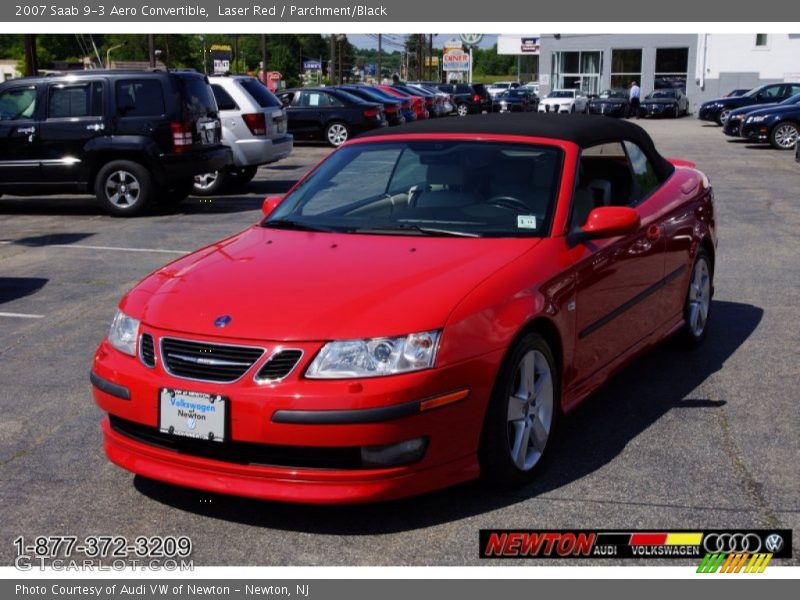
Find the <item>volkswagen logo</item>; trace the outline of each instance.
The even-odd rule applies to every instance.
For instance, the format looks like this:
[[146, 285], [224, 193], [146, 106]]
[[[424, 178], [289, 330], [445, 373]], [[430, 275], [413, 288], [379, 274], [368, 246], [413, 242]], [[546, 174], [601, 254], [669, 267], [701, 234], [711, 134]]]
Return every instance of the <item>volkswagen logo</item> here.
[[761, 539], [759, 535], [755, 533], [713, 533], [706, 536], [703, 541], [704, 550], [708, 553], [739, 553], [743, 552], [756, 553], [760, 551], [762, 546]]
[[224, 328], [232, 321], [232, 317], [229, 315], [221, 315], [216, 318], [214, 322], [214, 326], [218, 328]]
[[765, 542], [765, 546], [768, 551], [772, 553], [779, 553], [782, 549], [784, 545], [784, 540], [780, 535], [776, 534], [771, 534], [767, 536]]

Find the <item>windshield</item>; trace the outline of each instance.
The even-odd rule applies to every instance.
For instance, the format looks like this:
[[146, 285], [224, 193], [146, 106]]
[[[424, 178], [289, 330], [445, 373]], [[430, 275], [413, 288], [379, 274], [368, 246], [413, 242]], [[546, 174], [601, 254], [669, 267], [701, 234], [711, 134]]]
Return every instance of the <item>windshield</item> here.
[[526, 94], [516, 89], [510, 89], [501, 93], [500, 96], [502, 98], [523, 98]]
[[494, 89], [507, 89], [511, 86], [510, 85], [509, 83], [502, 83], [498, 82], [498, 83], [491, 84]]
[[550, 98], [572, 98], [575, 96], [575, 92], [572, 90], [554, 90], [547, 96]]
[[470, 141], [432, 141], [426, 140], [355, 144], [336, 151], [291, 193], [261, 225], [265, 227], [393, 235], [447, 235], [520, 237], [545, 235], [552, 213], [559, 182], [561, 150], [551, 146]]
[[624, 99], [627, 98], [626, 92], [621, 90], [604, 90], [599, 94], [599, 98], [603, 99], [618, 98]]
[[673, 99], [677, 97], [677, 93], [673, 90], [657, 90], [659, 91], [654, 91], [649, 94], [646, 98], [666, 98]]
[[751, 90], [744, 94], [743, 93], [743, 97], [755, 97], [765, 89], [765, 86], [761, 86], [763, 87], [758, 87]]

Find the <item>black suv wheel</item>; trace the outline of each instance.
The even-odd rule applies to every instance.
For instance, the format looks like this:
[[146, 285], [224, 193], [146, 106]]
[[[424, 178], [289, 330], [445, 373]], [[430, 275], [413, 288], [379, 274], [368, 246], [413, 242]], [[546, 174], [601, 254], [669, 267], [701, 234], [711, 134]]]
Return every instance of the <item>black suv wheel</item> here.
[[108, 163], [100, 169], [95, 181], [95, 195], [107, 212], [113, 216], [122, 217], [128, 217], [140, 215], [152, 200], [154, 192], [151, 176], [147, 169], [138, 163], [126, 160], [117, 160]]

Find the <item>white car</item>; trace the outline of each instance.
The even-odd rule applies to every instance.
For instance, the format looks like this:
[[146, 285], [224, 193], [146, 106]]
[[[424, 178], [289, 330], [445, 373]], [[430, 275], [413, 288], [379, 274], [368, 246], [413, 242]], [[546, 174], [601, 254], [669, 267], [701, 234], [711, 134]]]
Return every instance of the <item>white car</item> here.
[[498, 82], [494, 82], [485, 88], [492, 98], [493, 99], [498, 95], [506, 90], [518, 87], [519, 85], [518, 83], [509, 81], [502, 81]]
[[218, 194], [231, 182], [242, 184], [249, 182], [256, 174], [259, 166], [277, 161], [288, 156], [293, 148], [293, 136], [287, 132], [287, 120], [286, 111], [279, 99], [271, 93], [263, 83], [253, 76], [241, 75], [208, 76], [217, 103], [222, 127], [222, 143], [230, 148], [233, 162], [232, 166], [223, 171], [217, 171], [196, 176], [193, 193], [206, 196]]
[[588, 98], [581, 90], [573, 89], [555, 89], [548, 94], [547, 97], [540, 101], [538, 111], [541, 112], [564, 113], [586, 113], [588, 105]]

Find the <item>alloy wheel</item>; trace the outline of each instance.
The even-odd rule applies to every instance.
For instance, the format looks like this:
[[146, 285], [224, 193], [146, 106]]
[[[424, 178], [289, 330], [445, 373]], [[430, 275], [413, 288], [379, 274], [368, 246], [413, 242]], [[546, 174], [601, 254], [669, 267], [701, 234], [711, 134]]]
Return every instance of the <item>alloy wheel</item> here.
[[508, 399], [507, 422], [508, 448], [513, 462], [520, 471], [530, 471], [540, 460], [550, 435], [553, 423], [554, 405], [554, 389], [552, 375], [548, 361], [540, 350], [531, 350], [525, 354], [517, 365], [512, 391]]
[[348, 138], [348, 132], [346, 127], [339, 123], [334, 123], [328, 127], [327, 136], [328, 141], [334, 146], [339, 146], [346, 142]]
[[711, 296], [711, 281], [709, 267], [705, 256], [700, 256], [695, 263], [689, 288], [688, 307], [688, 324], [694, 336], [698, 338], [702, 335], [707, 325]]
[[195, 176], [195, 188], [202, 190], [206, 190], [212, 188], [217, 181], [219, 175], [219, 171], [212, 171], [212, 172], [200, 174]]
[[798, 140], [798, 128], [794, 124], [788, 123], [784, 123], [777, 126], [773, 134], [776, 145], [783, 149], [793, 149]]
[[122, 209], [130, 207], [136, 204], [140, 197], [141, 189], [139, 181], [131, 172], [124, 170], [116, 170], [109, 174], [106, 179], [104, 186], [105, 193], [109, 202], [115, 206]]

